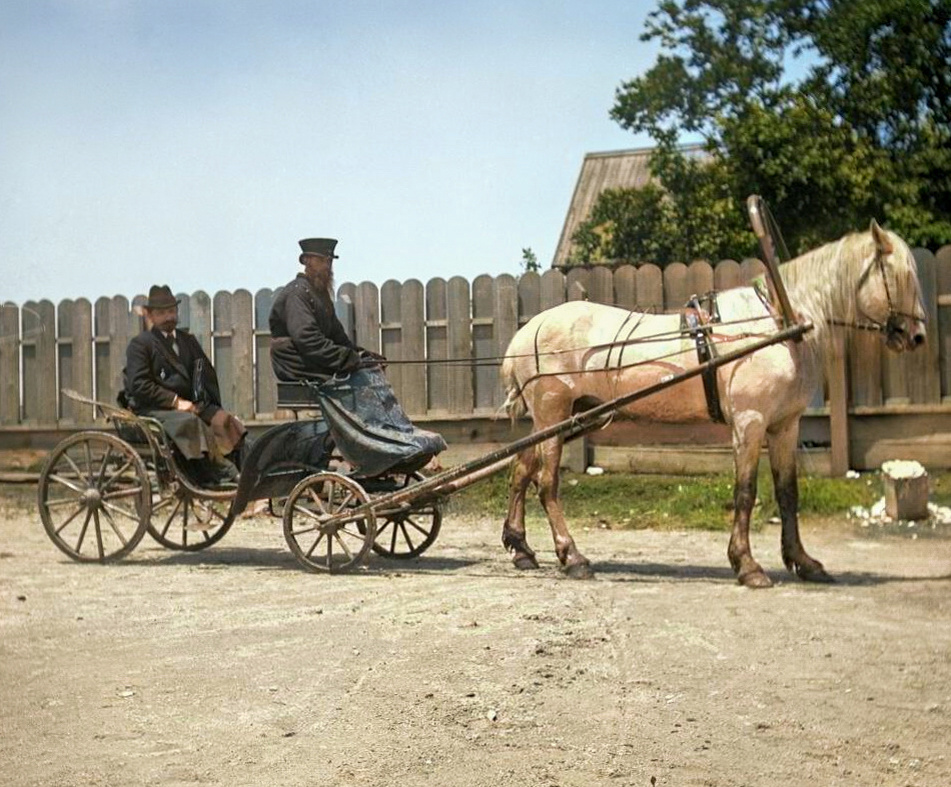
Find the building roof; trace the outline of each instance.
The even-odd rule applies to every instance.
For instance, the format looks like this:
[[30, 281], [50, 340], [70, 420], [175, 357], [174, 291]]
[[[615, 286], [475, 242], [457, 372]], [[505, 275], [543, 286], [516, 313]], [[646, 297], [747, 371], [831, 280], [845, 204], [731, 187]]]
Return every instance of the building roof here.
[[[653, 147], [626, 150], [586, 153], [552, 262], [552, 266], [564, 265], [568, 260], [573, 245], [571, 239], [578, 227], [589, 215], [598, 197], [604, 190], [622, 188], [630, 189], [641, 188], [653, 179], [648, 165]], [[702, 151], [702, 145], [689, 145], [683, 147], [684, 152], [697, 153]]]

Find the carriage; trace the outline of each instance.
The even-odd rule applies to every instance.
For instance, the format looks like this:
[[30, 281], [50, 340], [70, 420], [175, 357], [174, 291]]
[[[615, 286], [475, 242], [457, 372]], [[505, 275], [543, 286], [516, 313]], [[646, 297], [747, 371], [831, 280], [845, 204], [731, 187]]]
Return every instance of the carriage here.
[[[748, 530], [760, 447], [766, 437], [783, 524], [783, 561], [802, 578], [827, 582], [825, 570], [801, 547], [796, 512], [795, 444], [816, 366], [815, 347], [802, 341], [809, 331], [822, 335], [835, 324], [880, 331], [893, 350], [913, 349], [924, 342], [924, 317], [914, 260], [906, 244], [874, 223], [868, 234], [849, 236], [790, 262], [783, 276], [799, 283], [798, 312], [791, 306], [762, 218], [765, 205], [751, 197], [750, 214], [763, 246], [767, 272], [763, 294], [749, 287], [744, 308], [730, 324], [705, 314], [676, 327], [677, 316], [641, 314], [598, 304], [565, 304], [535, 317], [514, 336], [502, 367], [510, 413], [530, 412], [533, 433], [484, 456], [426, 477], [421, 471], [445, 445], [439, 435], [416, 428], [403, 413], [378, 365], [320, 383], [279, 383], [279, 408], [319, 409], [320, 416], [273, 427], [255, 442], [243, 464], [236, 490], [206, 489], [192, 482], [158, 422], [97, 402], [115, 426], [115, 432], [85, 431], [63, 440], [52, 452], [39, 480], [39, 505], [44, 527], [56, 546], [75, 560], [106, 562], [129, 554], [147, 533], [172, 550], [201, 550], [220, 540], [252, 501], [264, 500], [282, 518], [285, 540], [298, 562], [310, 571], [343, 572], [361, 566], [370, 551], [396, 559], [418, 557], [435, 541], [442, 522], [442, 505], [448, 496], [514, 463], [508, 514], [501, 537], [519, 569], [538, 566], [524, 534], [524, 497], [530, 482], [538, 486], [554, 536], [558, 558], [572, 576], [590, 576], [588, 560], [576, 550], [557, 497], [557, 468], [562, 444], [601, 427], [621, 412], [658, 417], [644, 400], [674, 386], [685, 386], [662, 402], [666, 419], [718, 417], [710, 397], [725, 390], [724, 406], [733, 419], [736, 468], [734, 527], [728, 555], [742, 584], [765, 587], [770, 581], [749, 551]], [[541, 370], [541, 358], [556, 369]], [[577, 327], [589, 332], [578, 342]]]

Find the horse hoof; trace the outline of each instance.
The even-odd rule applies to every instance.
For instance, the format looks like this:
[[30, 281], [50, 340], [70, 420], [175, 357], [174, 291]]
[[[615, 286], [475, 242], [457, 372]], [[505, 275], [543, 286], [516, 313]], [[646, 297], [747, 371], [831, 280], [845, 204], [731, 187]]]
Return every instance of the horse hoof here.
[[587, 562], [583, 563], [578, 563], [569, 565], [565, 567], [565, 572], [568, 577], [572, 579], [576, 579], [585, 580], [594, 578], [594, 573], [589, 564]]
[[820, 563], [814, 566], [801, 565], [797, 567], [797, 574], [803, 581], [830, 584], [835, 583], [835, 579], [824, 570]]
[[520, 570], [529, 570], [538, 569], [539, 565], [536, 559], [533, 557], [523, 555], [516, 558], [512, 561], [515, 567]]
[[742, 576], [738, 577], [738, 582], [745, 587], [753, 589], [757, 589], [768, 588], [772, 586], [772, 582], [766, 574], [761, 570], [755, 570], [749, 572]]

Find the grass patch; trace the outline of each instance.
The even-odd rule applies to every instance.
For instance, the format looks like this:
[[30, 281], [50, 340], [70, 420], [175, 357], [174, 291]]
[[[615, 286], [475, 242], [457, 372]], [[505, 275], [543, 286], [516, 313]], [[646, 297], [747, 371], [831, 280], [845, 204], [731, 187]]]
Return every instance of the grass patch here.
[[[732, 526], [733, 475], [677, 476], [618, 474], [590, 476], [565, 472], [560, 482], [566, 516], [573, 525], [590, 526], [606, 525], [615, 528], [658, 528], [728, 530]], [[801, 477], [799, 483], [799, 508], [801, 517], [845, 516], [852, 506], [870, 507], [883, 496], [880, 473], [868, 472], [856, 479], [811, 477]], [[508, 496], [508, 474], [500, 474], [457, 493], [449, 500], [448, 510], [459, 514], [492, 516], [501, 519], [506, 515]], [[770, 473], [761, 471], [758, 492], [758, 501], [754, 514], [754, 526], [778, 514]], [[938, 472], [931, 475], [932, 487], [931, 501], [939, 505], [951, 505], [951, 472]], [[526, 508], [529, 521], [544, 519], [535, 491], [530, 489]]]

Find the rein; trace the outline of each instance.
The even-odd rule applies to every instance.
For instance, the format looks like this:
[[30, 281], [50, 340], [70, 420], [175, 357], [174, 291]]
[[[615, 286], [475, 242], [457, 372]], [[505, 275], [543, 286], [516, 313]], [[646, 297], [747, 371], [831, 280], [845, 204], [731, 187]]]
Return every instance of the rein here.
[[[553, 356], [581, 352], [594, 352], [619, 348], [623, 349], [629, 345], [644, 344], [690, 338], [692, 333], [688, 330], [669, 331], [631, 339], [630, 334], [637, 325], [635, 324], [625, 339], [594, 345], [547, 351], [536, 350], [536, 352], [497, 356], [483, 356], [475, 358], [462, 357], [439, 359], [424, 359], [392, 360], [388, 359], [384, 362], [387, 366], [406, 365], [454, 365], [478, 367], [485, 366], [499, 366], [506, 357], [514, 359], [521, 358], [537, 358], [543, 356]], [[717, 323], [718, 327], [773, 319], [771, 315], [765, 315], [761, 317], [747, 318]], [[755, 338], [763, 334], [745, 332], [733, 335], [734, 339]]]

